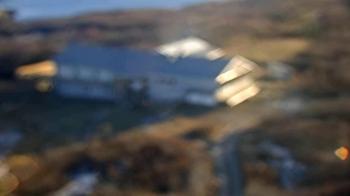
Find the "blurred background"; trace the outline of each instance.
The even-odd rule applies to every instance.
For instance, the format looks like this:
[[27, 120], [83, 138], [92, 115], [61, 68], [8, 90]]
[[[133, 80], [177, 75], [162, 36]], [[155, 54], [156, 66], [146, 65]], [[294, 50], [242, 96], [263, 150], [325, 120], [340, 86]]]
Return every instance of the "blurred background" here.
[[199, 195], [350, 195], [350, 95], [350, 0], [178, 0], [174, 1], [146, 0], [119, 1], [115, 0], [0, 0], [0, 195]]

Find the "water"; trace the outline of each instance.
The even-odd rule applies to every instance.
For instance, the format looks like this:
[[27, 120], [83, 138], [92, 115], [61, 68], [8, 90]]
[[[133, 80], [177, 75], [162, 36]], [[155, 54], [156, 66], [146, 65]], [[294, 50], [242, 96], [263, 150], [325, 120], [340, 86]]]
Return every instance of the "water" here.
[[16, 18], [19, 20], [31, 20], [72, 16], [88, 12], [115, 10], [137, 9], [156, 8], [177, 9], [186, 6], [207, 1], [208, 0], [176, 0], [172, 1], [164, 0], [0, 0], [0, 7], [3, 7], [16, 10], [17, 13]]

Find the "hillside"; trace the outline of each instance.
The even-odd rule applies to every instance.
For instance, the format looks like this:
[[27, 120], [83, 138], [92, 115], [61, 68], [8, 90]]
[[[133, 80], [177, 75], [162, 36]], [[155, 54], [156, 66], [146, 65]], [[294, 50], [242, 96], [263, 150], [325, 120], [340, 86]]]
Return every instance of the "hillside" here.
[[[1, 65], [16, 66], [48, 57], [69, 40], [86, 40], [111, 45], [126, 45], [147, 48], [188, 35], [194, 35], [204, 38], [217, 45], [226, 49], [230, 55], [238, 53], [258, 61], [285, 60], [291, 59], [296, 55], [308, 49], [315, 39], [322, 40], [319, 35], [324, 33], [325, 28], [330, 29], [324, 23], [323, 17], [335, 18], [344, 15], [344, 10], [335, 15], [327, 9], [337, 9], [342, 4], [341, 0], [332, 1], [328, 0], [318, 1], [314, 0], [306, 2], [300, 0], [296, 1], [263, 0], [249, 0], [241, 2], [210, 3], [189, 7], [178, 11], [166, 10], [151, 10], [115, 11], [104, 13], [94, 13], [75, 17], [26, 23], [8, 25], [1, 31], [10, 30], [10, 34], [2, 33], [0, 40], [1, 46], [15, 45], [11, 47], [0, 47], [4, 55], [0, 56]], [[10, 55], [14, 53], [18, 57], [14, 59]]]

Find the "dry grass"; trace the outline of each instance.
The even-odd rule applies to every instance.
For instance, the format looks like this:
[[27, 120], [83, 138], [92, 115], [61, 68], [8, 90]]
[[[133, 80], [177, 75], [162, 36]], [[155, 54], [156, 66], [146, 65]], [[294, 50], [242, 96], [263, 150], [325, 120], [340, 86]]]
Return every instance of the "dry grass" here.
[[245, 194], [248, 196], [277, 196], [284, 195], [286, 196], [293, 195], [292, 193], [288, 193], [288, 192], [270, 184], [268, 184], [258, 180], [254, 181], [249, 181], [246, 187], [245, 192], [246, 190]]
[[[214, 195], [217, 190], [217, 184], [213, 168], [213, 163], [204, 146], [196, 142], [190, 142], [175, 138], [162, 139], [147, 135], [149, 134], [132, 132], [107, 140], [94, 140], [89, 143], [73, 145], [48, 151], [37, 159], [38, 169], [34, 174], [25, 181], [24, 180], [16, 191], [20, 195], [40, 195], [49, 193], [57, 190], [69, 181], [67, 175], [72, 167], [90, 160], [94, 163], [94, 167], [100, 171], [102, 175], [96, 189], [95, 195], [160, 195], [160, 187], [166, 186], [170, 195]], [[124, 174], [118, 168], [113, 165], [119, 162], [125, 163]]]
[[239, 54], [248, 58], [252, 59], [256, 61], [264, 62], [271, 61], [281, 61], [289, 59], [304, 51], [309, 47], [309, 43], [307, 39], [293, 38], [265, 38], [267, 39], [261, 38], [257, 38], [242, 36], [238, 36], [240, 37], [235, 37], [228, 41], [225, 49], [228, 54]]

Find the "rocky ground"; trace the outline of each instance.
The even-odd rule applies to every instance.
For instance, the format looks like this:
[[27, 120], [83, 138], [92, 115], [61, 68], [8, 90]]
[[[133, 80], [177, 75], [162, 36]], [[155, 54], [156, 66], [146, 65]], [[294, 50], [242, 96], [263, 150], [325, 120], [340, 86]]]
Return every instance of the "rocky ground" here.
[[[46, 151], [42, 156], [22, 155], [10, 156], [4, 163], [8, 166], [10, 174], [14, 174], [19, 182], [19, 185], [13, 194], [18, 195], [74, 195], [80, 193], [96, 195], [157, 195], [161, 194], [184, 195], [213, 195], [217, 193], [218, 189], [218, 183], [214, 174], [214, 167], [212, 161], [206, 151], [205, 147], [199, 143], [185, 141], [180, 139], [160, 138], [149, 135], [146, 133], [133, 133], [124, 134], [114, 138], [102, 141], [97, 139], [87, 143], [82, 144], [78, 144]], [[86, 186], [86, 190], [81, 188]]]

